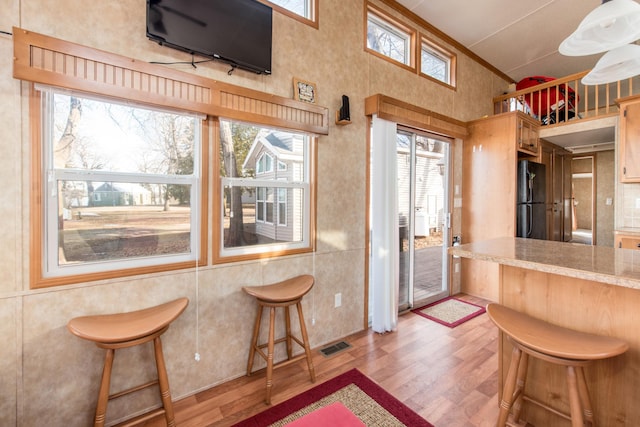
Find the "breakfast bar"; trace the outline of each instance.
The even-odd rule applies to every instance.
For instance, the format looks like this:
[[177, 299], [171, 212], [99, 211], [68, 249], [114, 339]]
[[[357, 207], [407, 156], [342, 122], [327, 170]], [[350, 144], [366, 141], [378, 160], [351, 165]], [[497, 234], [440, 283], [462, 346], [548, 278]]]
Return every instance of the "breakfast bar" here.
[[[620, 338], [629, 343], [629, 349], [625, 354], [608, 360], [598, 361], [587, 368], [586, 377], [595, 415], [596, 426], [640, 426], [640, 407], [637, 403], [637, 396], [640, 389], [640, 251], [530, 239], [506, 237], [454, 246], [448, 252], [456, 256], [495, 263], [499, 266], [498, 292], [500, 304], [554, 324], [580, 331]], [[527, 392], [547, 404], [567, 414], [569, 406], [564, 370], [534, 361], [529, 366], [530, 378], [527, 383]], [[568, 422], [533, 405], [525, 405], [522, 418], [535, 426], [570, 425]], [[499, 342], [499, 381], [503, 385], [511, 354], [511, 345], [504, 337]]]

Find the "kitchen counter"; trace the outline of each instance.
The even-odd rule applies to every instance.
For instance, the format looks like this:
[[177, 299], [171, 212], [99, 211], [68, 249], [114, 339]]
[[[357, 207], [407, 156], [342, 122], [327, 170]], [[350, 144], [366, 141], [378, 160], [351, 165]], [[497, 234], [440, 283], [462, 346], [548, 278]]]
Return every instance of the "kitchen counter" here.
[[[551, 323], [581, 331], [621, 338], [629, 344], [629, 350], [623, 355], [594, 363], [586, 368], [587, 383], [594, 408], [595, 424], [601, 427], [616, 426], [640, 426], [640, 407], [637, 403], [637, 394], [640, 389], [640, 335], [637, 330], [640, 323], [640, 251], [520, 238], [500, 238], [461, 245], [449, 249], [449, 254], [497, 265], [498, 274], [490, 279], [496, 281], [498, 300], [503, 305]], [[565, 372], [535, 359], [530, 361], [527, 388], [529, 394], [564, 413], [569, 412]], [[525, 406], [524, 419], [534, 426], [561, 425], [559, 417], [530, 404]], [[499, 343], [499, 384], [503, 385], [512, 349], [511, 343], [502, 334]]]
[[520, 238], [511, 238], [505, 237], [457, 246], [449, 248], [449, 253], [460, 257], [490, 261], [505, 265], [588, 280], [631, 288], [640, 289], [640, 253], [630, 250], [622, 250], [609, 247]]

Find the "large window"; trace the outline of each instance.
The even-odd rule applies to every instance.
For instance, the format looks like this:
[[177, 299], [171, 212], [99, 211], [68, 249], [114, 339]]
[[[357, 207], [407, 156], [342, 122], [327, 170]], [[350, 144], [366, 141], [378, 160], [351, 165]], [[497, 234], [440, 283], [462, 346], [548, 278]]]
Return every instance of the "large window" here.
[[455, 86], [455, 56], [429, 40], [423, 39], [421, 44], [420, 71], [421, 74], [429, 77], [451, 86]]
[[108, 99], [40, 87], [42, 104], [42, 173], [40, 178], [43, 238], [43, 279], [119, 271], [139, 268], [197, 261], [199, 253], [199, 215], [201, 120], [196, 115], [115, 102]]
[[224, 258], [305, 249], [310, 248], [311, 216], [311, 175], [313, 138], [303, 133], [278, 130], [224, 120], [220, 120], [220, 126], [221, 192], [220, 190], [222, 218], [220, 225], [220, 256]]
[[369, 5], [367, 12], [366, 49], [373, 53], [408, 67], [413, 67], [414, 62], [413, 53], [413, 49], [415, 37], [415, 32], [407, 27], [393, 20], [378, 10]]

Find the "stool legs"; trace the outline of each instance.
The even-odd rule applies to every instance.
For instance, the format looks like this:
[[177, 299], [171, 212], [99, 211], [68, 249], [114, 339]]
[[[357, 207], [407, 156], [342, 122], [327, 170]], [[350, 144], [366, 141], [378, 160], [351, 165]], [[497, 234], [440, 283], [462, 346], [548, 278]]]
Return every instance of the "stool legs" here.
[[498, 421], [496, 425], [498, 427], [505, 427], [512, 404], [516, 387], [516, 383], [518, 378], [518, 372], [522, 355], [522, 351], [517, 347], [514, 346], [510, 364], [505, 383], [500, 404], [500, 409]]
[[257, 314], [255, 319], [253, 332], [248, 361], [247, 368], [247, 376], [251, 375], [252, 368], [253, 366], [256, 349], [258, 345], [258, 339], [263, 309], [262, 305], [258, 304]]
[[576, 371], [578, 383], [578, 390], [585, 420], [588, 424], [592, 426], [595, 424], [594, 417], [587, 386], [586, 381], [585, 375], [583, 367], [579, 366], [580, 367], [576, 367]]
[[168, 427], [175, 427], [174, 413], [172, 403], [167, 373], [163, 355], [162, 344], [159, 336], [154, 339], [154, 348], [158, 378], [158, 382], [160, 391], [161, 398], [165, 412], [165, 419]]
[[[254, 327], [247, 366], [247, 376], [251, 376], [256, 352], [266, 360], [266, 389], [265, 404], [271, 404], [271, 395], [273, 384], [273, 372], [276, 367], [281, 365], [293, 363], [303, 358], [306, 358], [310, 376], [312, 382], [315, 382], [315, 374], [306, 326], [303, 314], [301, 300], [289, 302], [290, 305], [296, 304], [302, 340], [293, 336], [291, 329], [290, 310], [288, 305], [284, 305], [280, 303], [272, 305], [266, 304], [259, 302]], [[258, 344], [262, 315], [264, 306], [269, 307], [269, 323], [268, 340], [266, 344]], [[284, 307], [285, 336], [276, 340], [275, 335], [276, 307]], [[275, 344], [286, 343], [287, 360], [276, 363], [274, 361]], [[304, 354], [293, 356], [293, 340], [304, 348]], [[266, 346], [266, 355], [263, 350]]]
[[275, 340], [275, 319], [276, 311], [275, 307], [270, 307], [270, 319], [268, 339], [267, 367], [266, 378], [266, 394], [265, 401], [268, 406], [271, 402], [272, 379], [273, 373], [273, 363]]
[[[514, 346], [500, 404], [498, 421], [496, 427], [505, 427], [511, 410], [513, 410], [513, 417], [512, 422], [519, 423], [525, 388], [529, 355], [518, 347]], [[572, 427], [583, 427], [585, 422], [591, 426], [595, 424], [583, 367], [581, 366], [566, 365], [566, 376], [569, 394], [570, 416]], [[534, 403], [552, 411], [558, 413], [543, 403], [529, 399]]]
[[288, 359], [292, 359], [292, 342], [290, 314], [289, 306], [284, 306], [285, 320], [285, 326], [287, 355]]
[[519, 422], [523, 404], [524, 391], [526, 383], [529, 356], [526, 352], [522, 352], [520, 361], [518, 369], [518, 373], [516, 383], [516, 388], [512, 405], [513, 409], [513, 414], [515, 422]]
[[100, 386], [94, 422], [94, 427], [103, 427], [105, 423], [106, 411], [109, 398], [110, 385], [110, 381], [115, 351], [112, 349], [107, 349], [105, 357], [105, 361], [103, 369], [101, 384]]
[[312, 382], [315, 382], [315, 372], [312, 360], [312, 358], [306, 326], [304, 319], [301, 302], [297, 302], [297, 308], [300, 324], [301, 332], [303, 340], [304, 346], [310, 378]]

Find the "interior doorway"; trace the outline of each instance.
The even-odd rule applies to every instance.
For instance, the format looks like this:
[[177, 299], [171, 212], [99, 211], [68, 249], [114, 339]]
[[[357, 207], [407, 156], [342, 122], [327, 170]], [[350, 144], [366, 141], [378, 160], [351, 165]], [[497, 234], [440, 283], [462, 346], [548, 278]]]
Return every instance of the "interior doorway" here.
[[573, 157], [571, 162], [572, 180], [572, 198], [573, 204], [572, 209], [573, 223], [572, 238], [571, 242], [591, 245], [595, 245], [596, 228], [595, 191], [595, 159], [593, 155], [586, 155], [582, 156]]
[[451, 141], [442, 137], [399, 127], [397, 134], [397, 178], [399, 245], [399, 312], [421, 306], [448, 296], [449, 272], [446, 242], [450, 242], [449, 181], [450, 149]]

